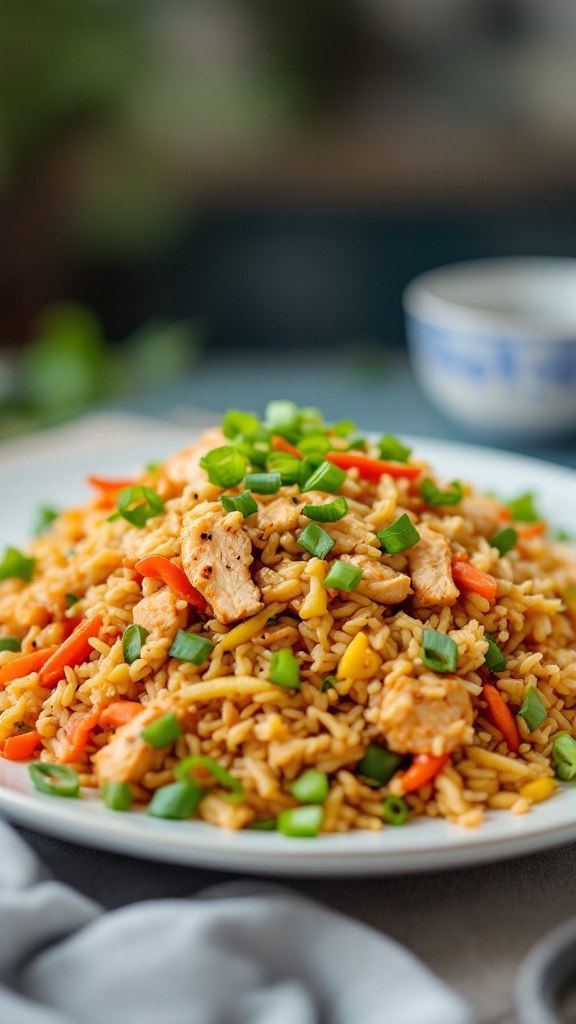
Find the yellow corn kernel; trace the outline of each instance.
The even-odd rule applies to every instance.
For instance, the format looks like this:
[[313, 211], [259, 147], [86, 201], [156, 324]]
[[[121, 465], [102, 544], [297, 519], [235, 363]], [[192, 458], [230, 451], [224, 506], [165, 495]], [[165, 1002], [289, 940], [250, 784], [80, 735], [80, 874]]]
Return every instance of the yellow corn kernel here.
[[540, 778], [524, 784], [519, 790], [520, 796], [534, 803], [538, 803], [547, 800], [558, 787], [558, 782], [553, 778]]
[[336, 674], [339, 681], [350, 678], [357, 679], [368, 679], [375, 675], [382, 663], [380, 656], [370, 647], [368, 639], [364, 633], [360, 632], [354, 638], [344, 653], [339, 663]]
[[323, 584], [327, 568], [326, 563], [322, 560], [318, 558], [313, 558], [308, 563], [304, 574], [309, 576], [310, 580], [310, 589], [308, 594], [302, 603], [299, 613], [300, 619], [305, 620], [310, 619], [315, 616], [319, 616], [324, 615], [327, 611], [327, 592]]
[[280, 604], [271, 604], [254, 616], [236, 626], [226, 634], [222, 638], [217, 644], [214, 649], [214, 653], [220, 653], [231, 650], [249, 641], [259, 632], [263, 629], [269, 618], [273, 616], [282, 610], [284, 606]]

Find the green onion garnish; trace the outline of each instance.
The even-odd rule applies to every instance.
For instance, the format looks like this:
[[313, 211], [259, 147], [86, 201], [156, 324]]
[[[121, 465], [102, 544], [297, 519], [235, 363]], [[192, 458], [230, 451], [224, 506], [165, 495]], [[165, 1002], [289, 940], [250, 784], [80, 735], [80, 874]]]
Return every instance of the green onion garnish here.
[[458, 647], [456, 643], [451, 637], [431, 629], [424, 629], [420, 653], [422, 660], [427, 667], [438, 673], [455, 672], [458, 662]]
[[176, 767], [175, 772], [178, 779], [183, 782], [193, 782], [199, 786], [201, 779], [194, 775], [194, 769], [199, 768], [213, 776], [227, 792], [226, 799], [233, 803], [237, 803], [242, 800], [244, 793], [243, 787], [239, 781], [213, 759], [203, 755], [193, 755], [181, 761]]
[[362, 435], [358, 435], [353, 437], [348, 438], [348, 444], [346, 450], [359, 450], [365, 452], [368, 450], [368, 444], [366, 439]]
[[37, 517], [33, 532], [35, 536], [39, 536], [52, 522], [58, 518], [60, 513], [56, 510], [52, 508], [43, 506], [38, 510]]
[[106, 780], [103, 784], [100, 790], [100, 794], [105, 804], [109, 809], [122, 812], [130, 810], [132, 803], [132, 795], [129, 783], [110, 780]]
[[182, 730], [174, 712], [170, 712], [165, 714], [151, 723], [142, 730], [140, 734], [142, 739], [151, 746], [156, 749], [160, 749], [169, 745], [175, 741], [181, 734]]
[[[306, 483], [317, 467], [323, 461], [322, 456], [308, 456], [299, 461], [298, 469], [298, 473], [296, 482], [301, 490], [299, 491], [304, 491]], [[320, 462], [317, 461], [319, 457]]]
[[275, 831], [277, 827], [277, 819], [273, 818], [267, 819], [255, 819], [246, 825], [246, 829], [258, 831]]
[[317, 836], [321, 829], [324, 815], [324, 807], [312, 804], [282, 811], [278, 817], [278, 829], [287, 837], [312, 838]]
[[332, 434], [338, 437], [347, 438], [357, 430], [357, 425], [350, 419], [340, 421], [332, 426], [330, 429]]
[[572, 536], [569, 532], [562, 528], [557, 528], [554, 532], [553, 536], [555, 541], [562, 542], [568, 542], [572, 540]]
[[315, 522], [310, 522], [300, 534], [296, 542], [311, 554], [321, 559], [324, 559], [336, 542], [320, 527]]
[[353, 591], [358, 585], [363, 576], [364, 570], [351, 564], [336, 560], [331, 564], [330, 569], [324, 581], [325, 587], [336, 589], [347, 592]]
[[519, 714], [523, 717], [530, 732], [532, 732], [540, 726], [548, 717], [548, 713], [536, 689], [530, 686], [526, 691], [523, 703], [520, 709]]
[[240, 495], [233, 497], [222, 495], [220, 501], [225, 511], [230, 512], [239, 511], [245, 519], [258, 511], [258, 506], [249, 490], [245, 490]]
[[75, 594], [71, 593], [65, 594], [65, 599], [67, 607], [69, 608], [73, 607], [77, 602], [78, 604], [79, 598]]
[[290, 793], [303, 804], [323, 804], [329, 793], [329, 785], [328, 776], [323, 772], [313, 769], [308, 769], [301, 774], [289, 787]]
[[272, 451], [268, 457], [266, 463], [266, 468], [269, 472], [280, 474], [282, 486], [289, 486], [298, 482], [300, 469], [301, 460], [289, 453]]
[[244, 482], [247, 489], [255, 493], [260, 494], [271, 495], [277, 493], [282, 483], [280, 472], [270, 472], [268, 473], [255, 473], [247, 475]]
[[328, 692], [329, 689], [336, 689], [338, 680], [333, 676], [327, 676], [323, 681], [321, 687], [321, 692], [324, 693]]
[[380, 459], [396, 461], [403, 463], [407, 463], [408, 459], [412, 452], [411, 448], [406, 446], [395, 437], [391, 435], [385, 435], [380, 438], [378, 444]]
[[4, 651], [19, 652], [21, 649], [21, 641], [17, 637], [11, 636], [8, 636], [0, 638], [0, 652]]
[[148, 462], [145, 467], [146, 471], [152, 475], [154, 475], [158, 473], [162, 467], [162, 462]]
[[77, 797], [80, 789], [79, 778], [76, 772], [67, 765], [54, 764], [42, 762], [36, 762], [28, 766], [29, 774], [35, 788], [40, 792], [50, 795], [65, 797]]
[[461, 483], [457, 480], [452, 481], [449, 486], [452, 489], [443, 491], [438, 488], [430, 478], [426, 478], [422, 483], [420, 489], [420, 495], [427, 505], [432, 507], [437, 506], [447, 506], [459, 504], [462, 500], [464, 492]]
[[505, 527], [496, 532], [489, 541], [490, 545], [498, 550], [501, 557], [514, 548], [518, 540], [518, 534], [513, 527]]
[[300, 668], [299, 663], [290, 648], [282, 648], [272, 654], [269, 678], [272, 683], [287, 689], [297, 690], [300, 686]]
[[259, 430], [260, 426], [258, 418], [252, 413], [239, 410], [228, 410], [223, 418], [222, 427], [222, 431], [228, 439], [233, 440], [239, 436], [248, 437], [252, 436]]
[[314, 429], [307, 432], [301, 436], [298, 442], [298, 449], [303, 455], [314, 454], [322, 454], [332, 448], [332, 445], [324, 430]]
[[120, 491], [117, 498], [117, 512], [107, 518], [112, 521], [122, 517], [132, 525], [140, 528], [144, 527], [149, 519], [162, 513], [164, 509], [164, 503], [156, 491], [151, 488], [141, 485], [125, 488]]
[[337, 493], [347, 477], [346, 471], [335, 465], [324, 460], [304, 484], [303, 491], [319, 490], [328, 493]]
[[563, 730], [555, 734], [552, 750], [552, 755], [557, 767], [557, 776], [564, 781], [571, 781], [576, 775], [576, 741], [568, 731]]
[[539, 521], [541, 517], [535, 507], [534, 502], [534, 495], [531, 493], [525, 493], [507, 504], [507, 507], [511, 515], [512, 520], [529, 523]]
[[293, 401], [287, 400], [273, 400], [266, 405], [265, 414], [265, 422], [268, 429], [277, 433], [283, 434], [284, 431], [292, 432], [298, 434], [301, 423], [301, 412], [298, 407]]
[[124, 632], [122, 639], [122, 645], [124, 660], [129, 665], [133, 664], [140, 656], [142, 645], [150, 633], [145, 628], [133, 622]]
[[199, 666], [204, 664], [208, 658], [214, 644], [210, 638], [196, 634], [188, 633], [180, 629], [169, 651], [170, 656]]
[[348, 512], [348, 503], [344, 497], [339, 497], [333, 501], [318, 505], [305, 505], [302, 510], [303, 514], [312, 520], [319, 522], [336, 522], [343, 518]]
[[234, 447], [251, 463], [252, 467], [259, 469], [265, 469], [267, 458], [271, 449], [270, 441], [268, 432], [261, 428], [257, 433], [251, 436], [249, 440], [243, 438], [239, 435], [233, 442]]
[[408, 549], [415, 545], [420, 540], [420, 536], [407, 514], [405, 512], [402, 516], [388, 527], [377, 534], [378, 539], [383, 549], [388, 553], [395, 554]]
[[394, 796], [390, 796], [383, 801], [382, 812], [382, 819], [389, 824], [396, 826], [404, 825], [409, 815], [409, 808], [405, 801], [400, 797]]
[[16, 578], [29, 582], [32, 578], [36, 561], [35, 557], [28, 557], [16, 548], [8, 547], [0, 564], [0, 581], [5, 579]]
[[192, 817], [196, 812], [201, 799], [206, 792], [194, 783], [178, 781], [159, 788], [155, 792], [147, 809], [147, 814], [158, 818], [183, 820]]
[[379, 786], [387, 783], [401, 766], [403, 759], [402, 757], [376, 744], [370, 744], [361, 760], [356, 767], [356, 773], [370, 784]]
[[506, 668], [506, 662], [505, 657], [499, 645], [491, 634], [485, 633], [484, 635], [489, 645], [485, 657], [485, 664], [488, 669], [493, 672], [503, 672]]
[[207, 473], [209, 481], [215, 485], [224, 488], [237, 486], [243, 478], [246, 472], [246, 458], [233, 446], [220, 446], [208, 452], [200, 459], [199, 464]]

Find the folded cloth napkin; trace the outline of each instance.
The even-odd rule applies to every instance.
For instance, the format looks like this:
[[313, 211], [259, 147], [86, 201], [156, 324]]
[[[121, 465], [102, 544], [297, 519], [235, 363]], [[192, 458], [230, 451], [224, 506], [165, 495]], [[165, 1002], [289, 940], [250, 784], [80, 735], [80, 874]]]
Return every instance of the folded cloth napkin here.
[[9, 826], [0, 821], [0, 1022], [9, 1024], [237, 1024], [472, 1024], [471, 1013], [462, 1000], [399, 944], [367, 927], [287, 890], [245, 883], [231, 883], [207, 891], [206, 898], [149, 901], [110, 912], [67, 886], [52, 880], [29, 848]]

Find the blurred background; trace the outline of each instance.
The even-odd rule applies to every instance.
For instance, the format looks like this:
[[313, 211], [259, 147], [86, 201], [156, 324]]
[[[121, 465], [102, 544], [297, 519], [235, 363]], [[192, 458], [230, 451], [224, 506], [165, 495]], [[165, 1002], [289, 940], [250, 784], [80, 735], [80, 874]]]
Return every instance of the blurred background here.
[[0, 438], [65, 420], [93, 406], [141, 412], [185, 423], [192, 406], [219, 411], [231, 406], [261, 409], [273, 395], [323, 407], [328, 417], [356, 416], [364, 427], [448, 437], [460, 434], [419, 395], [408, 370], [401, 306], [401, 290], [412, 277], [429, 267], [472, 257], [512, 254], [576, 255], [576, 2], [570, 0], [225, 0], [4, 0], [0, 7]]

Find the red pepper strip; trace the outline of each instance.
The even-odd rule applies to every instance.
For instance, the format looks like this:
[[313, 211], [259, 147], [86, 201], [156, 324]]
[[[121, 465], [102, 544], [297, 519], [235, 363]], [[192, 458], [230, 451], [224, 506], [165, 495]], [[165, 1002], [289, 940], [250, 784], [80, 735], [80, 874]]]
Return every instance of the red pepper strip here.
[[3, 756], [10, 760], [24, 760], [30, 758], [32, 754], [41, 741], [40, 735], [36, 730], [28, 731], [8, 738], [5, 742], [3, 752]]
[[301, 452], [279, 435], [272, 435], [272, 447], [275, 451], [279, 451], [287, 453], [299, 459], [303, 458]]
[[27, 654], [21, 654], [3, 666], [0, 670], [0, 688], [4, 687], [14, 680], [22, 678], [34, 672], [39, 672], [59, 648], [59, 645], [55, 645], [48, 648], [31, 652]]
[[496, 596], [497, 590], [497, 581], [493, 576], [478, 569], [467, 561], [459, 557], [452, 562], [452, 573], [454, 581], [462, 587], [472, 591], [489, 600], [493, 600]]
[[437, 775], [449, 759], [449, 754], [437, 756], [426, 754], [422, 754], [414, 757], [412, 764], [401, 777], [402, 788], [404, 793], [415, 792]]
[[128, 700], [118, 700], [108, 705], [100, 712], [99, 723], [102, 728], [112, 728], [116, 729], [126, 724], [130, 721], [143, 710], [143, 706], [140, 702]]
[[356, 468], [362, 478], [370, 480], [379, 480], [382, 475], [386, 474], [394, 478], [404, 478], [412, 480], [418, 477], [421, 472], [421, 467], [417, 466], [374, 459], [368, 457], [356, 452], [343, 452], [329, 451], [324, 454], [325, 459], [345, 470]]
[[69, 743], [68, 749], [62, 759], [63, 763], [77, 761], [83, 752], [88, 741], [89, 735], [93, 728], [98, 724], [101, 712], [101, 707], [94, 707], [93, 710], [87, 712], [75, 712], [70, 719], [66, 730]]
[[496, 686], [489, 683], [483, 683], [482, 695], [488, 706], [488, 713], [490, 721], [501, 733], [510, 751], [518, 753], [520, 742], [520, 737], [517, 725], [513, 715], [508, 705], [503, 699]]
[[118, 491], [136, 485], [136, 481], [132, 479], [113, 479], [101, 477], [94, 475], [89, 475], [86, 479], [88, 484], [97, 489], [105, 492], [110, 491]]
[[149, 555], [139, 560], [134, 566], [135, 570], [143, 576], [161, 580], [169, 586], [177, 596], [187, 601], [201, 612], [205, 611], [207, 603], [201, 593], [193, 587], [182, 569], [165, 556], [157, 555]]
[[103, 625], [102, 615], [97, 615], [92, 618], [81, 622], [67, 640], [56, 650], [43, 667], [39, 676], [39, 685], [52, 688], [63, 678], [67, 666], [73, 667], [87, 660], [93, 649], [88, 641], [92, 638], [97, 636]]

